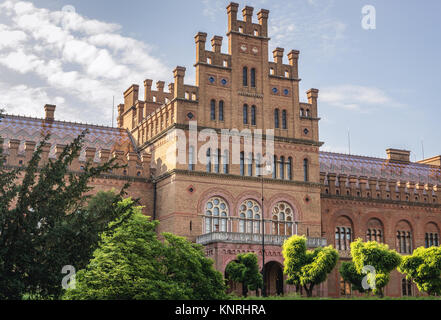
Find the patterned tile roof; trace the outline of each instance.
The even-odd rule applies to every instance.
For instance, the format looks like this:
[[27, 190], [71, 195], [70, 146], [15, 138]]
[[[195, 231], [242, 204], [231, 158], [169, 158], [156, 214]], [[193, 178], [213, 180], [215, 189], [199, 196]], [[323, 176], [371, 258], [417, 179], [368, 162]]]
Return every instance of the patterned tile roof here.
[[51, 135], [49, 142], [52, 146], [49, 156], [54, 155], [54, 149], [56, 144], [67, 144], [73, 141], [86, 127], [89, 131], [85, 138], [84, 146], [80, 156], [80, 160], [84, 160], [84, 149], [89, 146], [97, 149], [96, 160], [98, 160], [99, 150], [103, 149], [129, 151], [133, 151], [135, 148], [130, 136], [126, 130], [118, 128], [71, 122], [57, 121], [48, 122], [44, 119], [10, 115], [5, 115], [0, 121], [0, 135], [4, 140], [4, 144], [3, 148], [7, 153], [9, 139], [17, 139], [21, 141], [19, 149], [19, 153], [24, 152], [24, 141], [31, 141], [40, 142], [42, 135], [46, 132], [50, 131]]
[[327, 152], [320, 152], [319, 156], [320, 168], [321, 172], [371, 177], [380, 178], [384, 178], [390, 180], [400, 180], [436, 184], [441, 184], [441, 168], [419, 163], [413, 163], [405, 164], [389, 162], [385, 159], [355, 155], [351, 155]]

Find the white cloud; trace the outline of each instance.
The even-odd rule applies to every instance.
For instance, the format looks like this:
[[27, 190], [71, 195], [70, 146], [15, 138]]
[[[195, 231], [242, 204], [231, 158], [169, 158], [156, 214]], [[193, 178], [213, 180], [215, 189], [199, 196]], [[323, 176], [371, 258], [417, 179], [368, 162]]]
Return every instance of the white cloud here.
[[329, 105], [345, 109], [358, 111], [367, 112], [375, 108], [384, 107], [401, 107], [402, 105], [379, 88], [355, 85], [340, 85], [336, 86], [330, 86], [321, 89], [319, 97], [321, 101], [329, 104]]
[[[13, 113], [23, 110], [14, 101], [12, 94], [19, 94], [17, 101], [25, 102], [22, 94], [30, 94], [37, 98], [26, 101], [42, 109], [43, 104], [55, 102], [48, 100], [41, 104], [42, 100], [57, 97], [66, 97], [66, 106], [87, 105], [88, 110], [92, 110], [97, 123], [107, 123], [111, 112], [107, 102], [103, 106], [103, 101], [111, 101], [114, 95], [117, 103], [122, 100], [122, 93], [132, 83], [142, 84], [143, 80], [147, 78], [166, 80], [171, 78], [172, 72], [160, 60], [151, 54], [151, 47], [145, 43], [121, 34], [121, 25], [104, 22], [84, 17], [75, 12], [59, 11], [37, 8], [30, 2], [8, 0], [0, 4], [0, 21], [8, 21], [7, 25], [0, 23], [0, 67], [6, 68], [12, 73], [25, 75], [24, 82], [25, 90], [21, 87], [15, 87], [8, 96], [8, 112]], [[3, 93], [12, 86], [7, 75], [0, 74], [0, 89]], [[75, 120], [86, 121], [84, 112], [77, 112]], [[59, 114], [64, 106], [59, 106], [56, 113]]]

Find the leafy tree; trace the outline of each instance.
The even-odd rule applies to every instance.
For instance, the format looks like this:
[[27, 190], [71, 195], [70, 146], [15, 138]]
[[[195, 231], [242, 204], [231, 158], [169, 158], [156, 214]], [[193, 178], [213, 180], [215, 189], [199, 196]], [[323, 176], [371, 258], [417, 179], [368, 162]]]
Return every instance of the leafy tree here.
[[306, 241], [306, 237], [295, 235], [284, 241], [282, 251], [285, 261], [284, 273], [287, 275], [287, 283], [304, 287], [308, 297], [312, 297], [313, 287], [325, 281], [328, 274], [334, 269], [339, 257], [337, 250], [333, 249], [332, 246], [314, 248], [314, 250], [307, 250]]
[[[390, 272], [397, 268], [401, 262], [401, 256], [394, 250], [389, 249], [388, 245], [373, 241], [363, 242], [361, 238], [351, 243], [351, 248], [352, 262], [346, 264], [346, 266], [340, 269], [341, 274], [344, 279], [352, 284], [353, 288], [362, 292], [362, 280], [367, 274], [362, 273], [365, 266], [372, 266], [375, 270], [375, 285], [373, 289], [366, 289], [381, 297], [384, 297], [384, 288], [390, 280]], [[368, 284], [372, 287], [371, 282], [373, 275], [366, 278]]]
[[[93, 254], [93, 258], [85, 269], [79, 271], [76, 275], [76, 288], [67, 289], [64, 299], [221, 299], [225, 298], [225, 286], [221, 273], [214, 269], [212, 260], [205, 257], [202, 246], [188, 242], [186, 239], [164, 232], [164, 243], [158, 239], [155, 230], [158, 222], [150, 220], [140, 212], [140, 208], [132, 205], [132, 201], [129, 197], [117, 205], [126, 208], [126, 213], [109, 224], [110, 229], [102, 234], [100, 244]], [[113, 228], [116, 223], [118, 227]]]
[[248, 294], [248, 290], [257, 290], [263, 287], [263, 279], [262, 275], [259, 271], [258, 261], [256, 254], [252, 253], [243, 253], [237, 255], [236, 259], [228, 264], [226, 269], [226, 273], [231, 280], [237, 282], [242, 283], [242, 293], [245, 298]]
[[420, 247], [413, 251], [412, 255], [403, 257], [402, 262], [398, 269], [401, 273], [405, 273], [407, 279], [414, 281], [420, 291], [426, 292], [430, 295], [441, 295], [441, 247], [430, 247], [428, 248]]
[[[97, 215], [103, 215], [105, 210], [98, 213], [89, 212], [85, 207], [90, 196], [84, 195], [92, 189], [88, 185], [90, 179], [110, 170], [121, 166], [114, 164], [114, 159], [94, 167], [89, 162], [81, 173], [69, 172], [69, 166], [79, 154], [87, 131], [85, 131], [65, 147], [57, 160], [50, 159], [45, 165], [39, 166], [43, 146], [51, 136], [46, 135], [38, 146], [26, 168], [7, 170], [0, 169], [0, 299], [21, 299], [24, 294], [34, 297], [45, 298], [56, 298], [61, 294], [62, 266], [72, 265], [78, 268], [86, 264], [98, 239], [97, 235], [104, 226], [98, 224], [94, 225], [97, 221]], [[114, 218], [111, 211], [109, 217]]]

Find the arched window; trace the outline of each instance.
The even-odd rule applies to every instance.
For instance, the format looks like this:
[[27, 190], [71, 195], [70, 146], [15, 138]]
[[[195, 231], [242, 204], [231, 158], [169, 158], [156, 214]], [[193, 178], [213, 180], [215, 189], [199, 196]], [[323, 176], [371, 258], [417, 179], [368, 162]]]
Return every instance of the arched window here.
[[412, 240], [412, 233], [410, 225], [407, 221], [403, 220], [402, 220], [397, 224], [396, 231], [397, 229], [396, 236], [397, 234], [396, 244], [396, 248], [398, 252], [404, 254], [408, 254], [412, 253], [413, 249]]
[[293, 209], [288, 203], [284, 202], [278, 202], [274, 207], [272, 211], [272, 233], [276, 235], [287, 235], [291, 236], [295, 233], [294, 226]]
[[215, 120], [216, 118], [216, 112], [215, 103], [216, 103], [214, 99], [213, 98], [210, 102], [210, 118], [211, 120]]
[[300, 116], [303, 117], [305, 116], [305, 112], [303, 108], [300, 108]]
[[351, 221], [348, 217], [344, 216], [341, 216], [337, 219], [336, 223], [337, 225], [335, 229], [335, 248], [338, 250], [350, 250], [350, 242], [351, 244], [353, 238], [352, 231], [352, 226]]
[[282, 179], [285, 179], [285, 169], [284, 171], [285, 167], [284, 156], [282, 156], [280, 157], [279, 166], [279, 173], [280, 177], [278, 178]]
[[245, 65], [245, 67], [243, 67], [243, 86], [248, 86], [248, 69]]
[[193, 146], [189, 146], [189, 163], [188, 170], [193, 171], [195, 170], [195, 159], [194, 148]]
[[243, 106], [243, 124], [248, 124], [248, 106], [249, 105], [245, 104]]
[[228, 150], [224, 150], [223, 159], [223, 172], [224, 174], [228, 174], [229, 172], [229, 152]]
[[254, 104], [251, 108], [251, 125], [256, 125], [256, 107]]
[[249, 199], [244, 201], [241, 205], [239, 209], [239, 232], [246, 233], [260, 233], [261, 217], [261, 208], [259, 204], [253, 200]]
[[308, 109], [306, 109], [306, 117], [310, 117], [311, 115], [310, 114], [310, 110]]
[[438, 227], [435, 223], [431, 222], [430, 222], [426, 224], [425, 229], [425, 247], [428, 248], [434, 246], [439, 246], [439, 234]]
[[241, 152], [240, 155], [240, 175], [243, 176], [244, 176], [245, 169], [244, 166], [244, 152]]
[[220, 101], [219, 102], [219, 121], [224, 121], [224, 101], [222, 100]]
[[250, 81], [251, 87], [255, 87], [256, 86], [255, 83], [256, 85], [255, 79], [256, 81], [256, 72], [255, 68], [252, 68], [250, 71], [250, 79], [251, 77]]
[[309, 168], [308, 168], [309, 166], [308, 159], [305, 158], [303, 161], [303, 165], [304, 179], [305, 182], [309, 181]]
[[287, 114], [286, 110], [283, 110], [282, 113], [282, 129], [287, 129]]
[[368, 222], [366, 234], [366, 241], [375, 241], [379, 243], [383, 243], [383, 226], [380, 220], [376, 219], [377, 218], [373, 218], [368, 221]]
[[260, 153], [258, 153], [256, 157], [255, 168], [255, 173], [258, 177], [262, 175], [262, 169], [263, 171], [262, 164], [262, 157]]
[[287, 178], [288, 180], [292, 180], [292, 157], [289, 157], [287, 163], [286, 167], [287, 169]]
[[275, 109], [274, 112], [274, 122], [275, 128], [279, 128], [279, 109]]
[[211, 172], [211, 150], [209, 147], [206, 152], [206, 170], [207, 172]]
[[205, 233], [218, 232], [228, 232], [227, 222], [229, 214], [229, 210], [227, 204], [225, 200], [219, 197], [213, 197], [206, 202], [205, 209]]

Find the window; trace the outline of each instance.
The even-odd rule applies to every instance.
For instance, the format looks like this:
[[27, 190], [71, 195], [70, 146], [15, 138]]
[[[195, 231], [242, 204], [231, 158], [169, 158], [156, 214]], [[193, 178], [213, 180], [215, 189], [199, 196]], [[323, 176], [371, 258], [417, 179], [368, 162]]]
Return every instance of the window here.
[[285, 179], [285, 165], [284, 158], [282, 155], [280, 158], [279, 165], [279, 169], [280, 179]]
[[258, 153], [256, 157], [255, 170], [255, 172], [256, 176], [260, 177], [262, 174], [262, 169], [263, 171], [262, 164], [262, 157], [260, 153]]
[[274, 207], [272, 211], [272, 233], [275, 235], [292, 235], [296, 232], [293, 229], [294, 224], [293, 223], [293, 209], [288, 203], [284, 202], [278, 202]]
[[244, 201], [241, 205], [239, 209], [239, 232], [246, 233], [260, 233], [261, 215], [261, 208], [259, 204], [253, 200], [249, 199]]
[[274, 155], [273, 159], [272, 168], [272, 178], [275, 179], [277, 178], [276, 166], [277, 162], [277, 156]]
[[229, 211], [227, 204], [225, 200], [219, 197], [213, 197], [207, 201], [205, 208], [205, 233], [218, 232], [227, 232], [227, 222]]
[[251, 125], [256, 125], [256, 106], [253, 105], [251, 108]]
[[310, 117], [310, 110], [308, 109], [306, 109], [306, 117]]
[[351, 227], [342, 226], [338, 226], [335, 230], [335, 248], [338, 250], [350, 250], [350, 244], [352, 240], [352, 236]]
[[220, 149], [217, 149], [215, 154], [214, 163], [214, 172], [219, 174], [220, 170], [221, 154]]
[[309, 181], [309, 174], [308, 165], [309, 167], [308, 159], [305, 158], [303, 161], [303, 166], [304, 176], [304, 180], [305, 182]]
[[228, 174], [229, 172], [229, 152], [228, 150], [224, 150], [223, 159], [223, 172], [224, 174]]
[[340, 275], [340, 296], [350, 296], [352, 294], [351, 285], [348, 281], [347, 283]]
[[286, 110], [283, 110], [282, 113], [282, 127], [283, 129], [287, 129], [287, 114]]
[[287, 163], [286, 167], [287, 169], [287, 178], [288, 180], [292, 180], [292, 157], [289, 157]]
[[211, 172], [211, 150], [212, 149], [208, 148], [206, 154], [206, 170], [207, 172]]
[[214, 99], [210, 101], [210, 108], [211, 110], [210, 114], [210, 118], [211, 120], [215, 120], [216, 119], [216, 115], [215, 104], [216, 103]]
[[243, 176], [244, 176], [244, 152], [241, 152], [240, 155], [240, 175]]
[[304, 117], [305, 116], [305, 112], [303, 108], [300, 108], [300, 117]]
[[403, 278], [402, 281], [402, 295], [405, 296], [412, 296], [412, 285], [411, 281], [406, 279], [407, 278]]
[[248, 106], [246, 103], [243, 107], [243, 124], [248, 124]]
[[275, 71], [274, 73], [274, 68], [270, 68], [270, 75], [274, 75]]
[[243, 86], [248, 86], [248, 69], [247, 67], [243, 67]]
[[274, 112], [274, 120], [275, 128], [279, 128], [279, 109], [275, 109]]
[[188, 170], [193, 171], [195, 170], [195, 159], [194, 148], [195, 147], [191, 146], [189, 148], [189, 163]]
[[412, 242], [411, 232], [409, 231], [403, 231], [399, 230], [398, 232], [397, 230], [397, 251], [400, 253], [412, 253], [412, 245], [411, 240]]
[[253, 157], [252, 153], [249, 153], [248, 156], [247, 160], [248, 172], [248, 176], [253, 176]]
[[222, 100], [220, 101], [219, 102], [219, 121], [224, 121], [224, 101]]
[[250, 81], [251, 87], [256, 87], [255, 82], [256, 72], [255, 68], [252, 68], [250, 71], [250, 79], [251, 77]]
[[439, 238], [438, 233], [425, 233], [425, 247], [428, 248], [434, 246], [439, 246]]
[[375, 218], [373, 218], [368, 221], [366, 235], [366, 241], [375, 241], [379, 243], [383, 243], [384, 242], [383, 231], [383, 227], [382, 223], [379, 219]]

